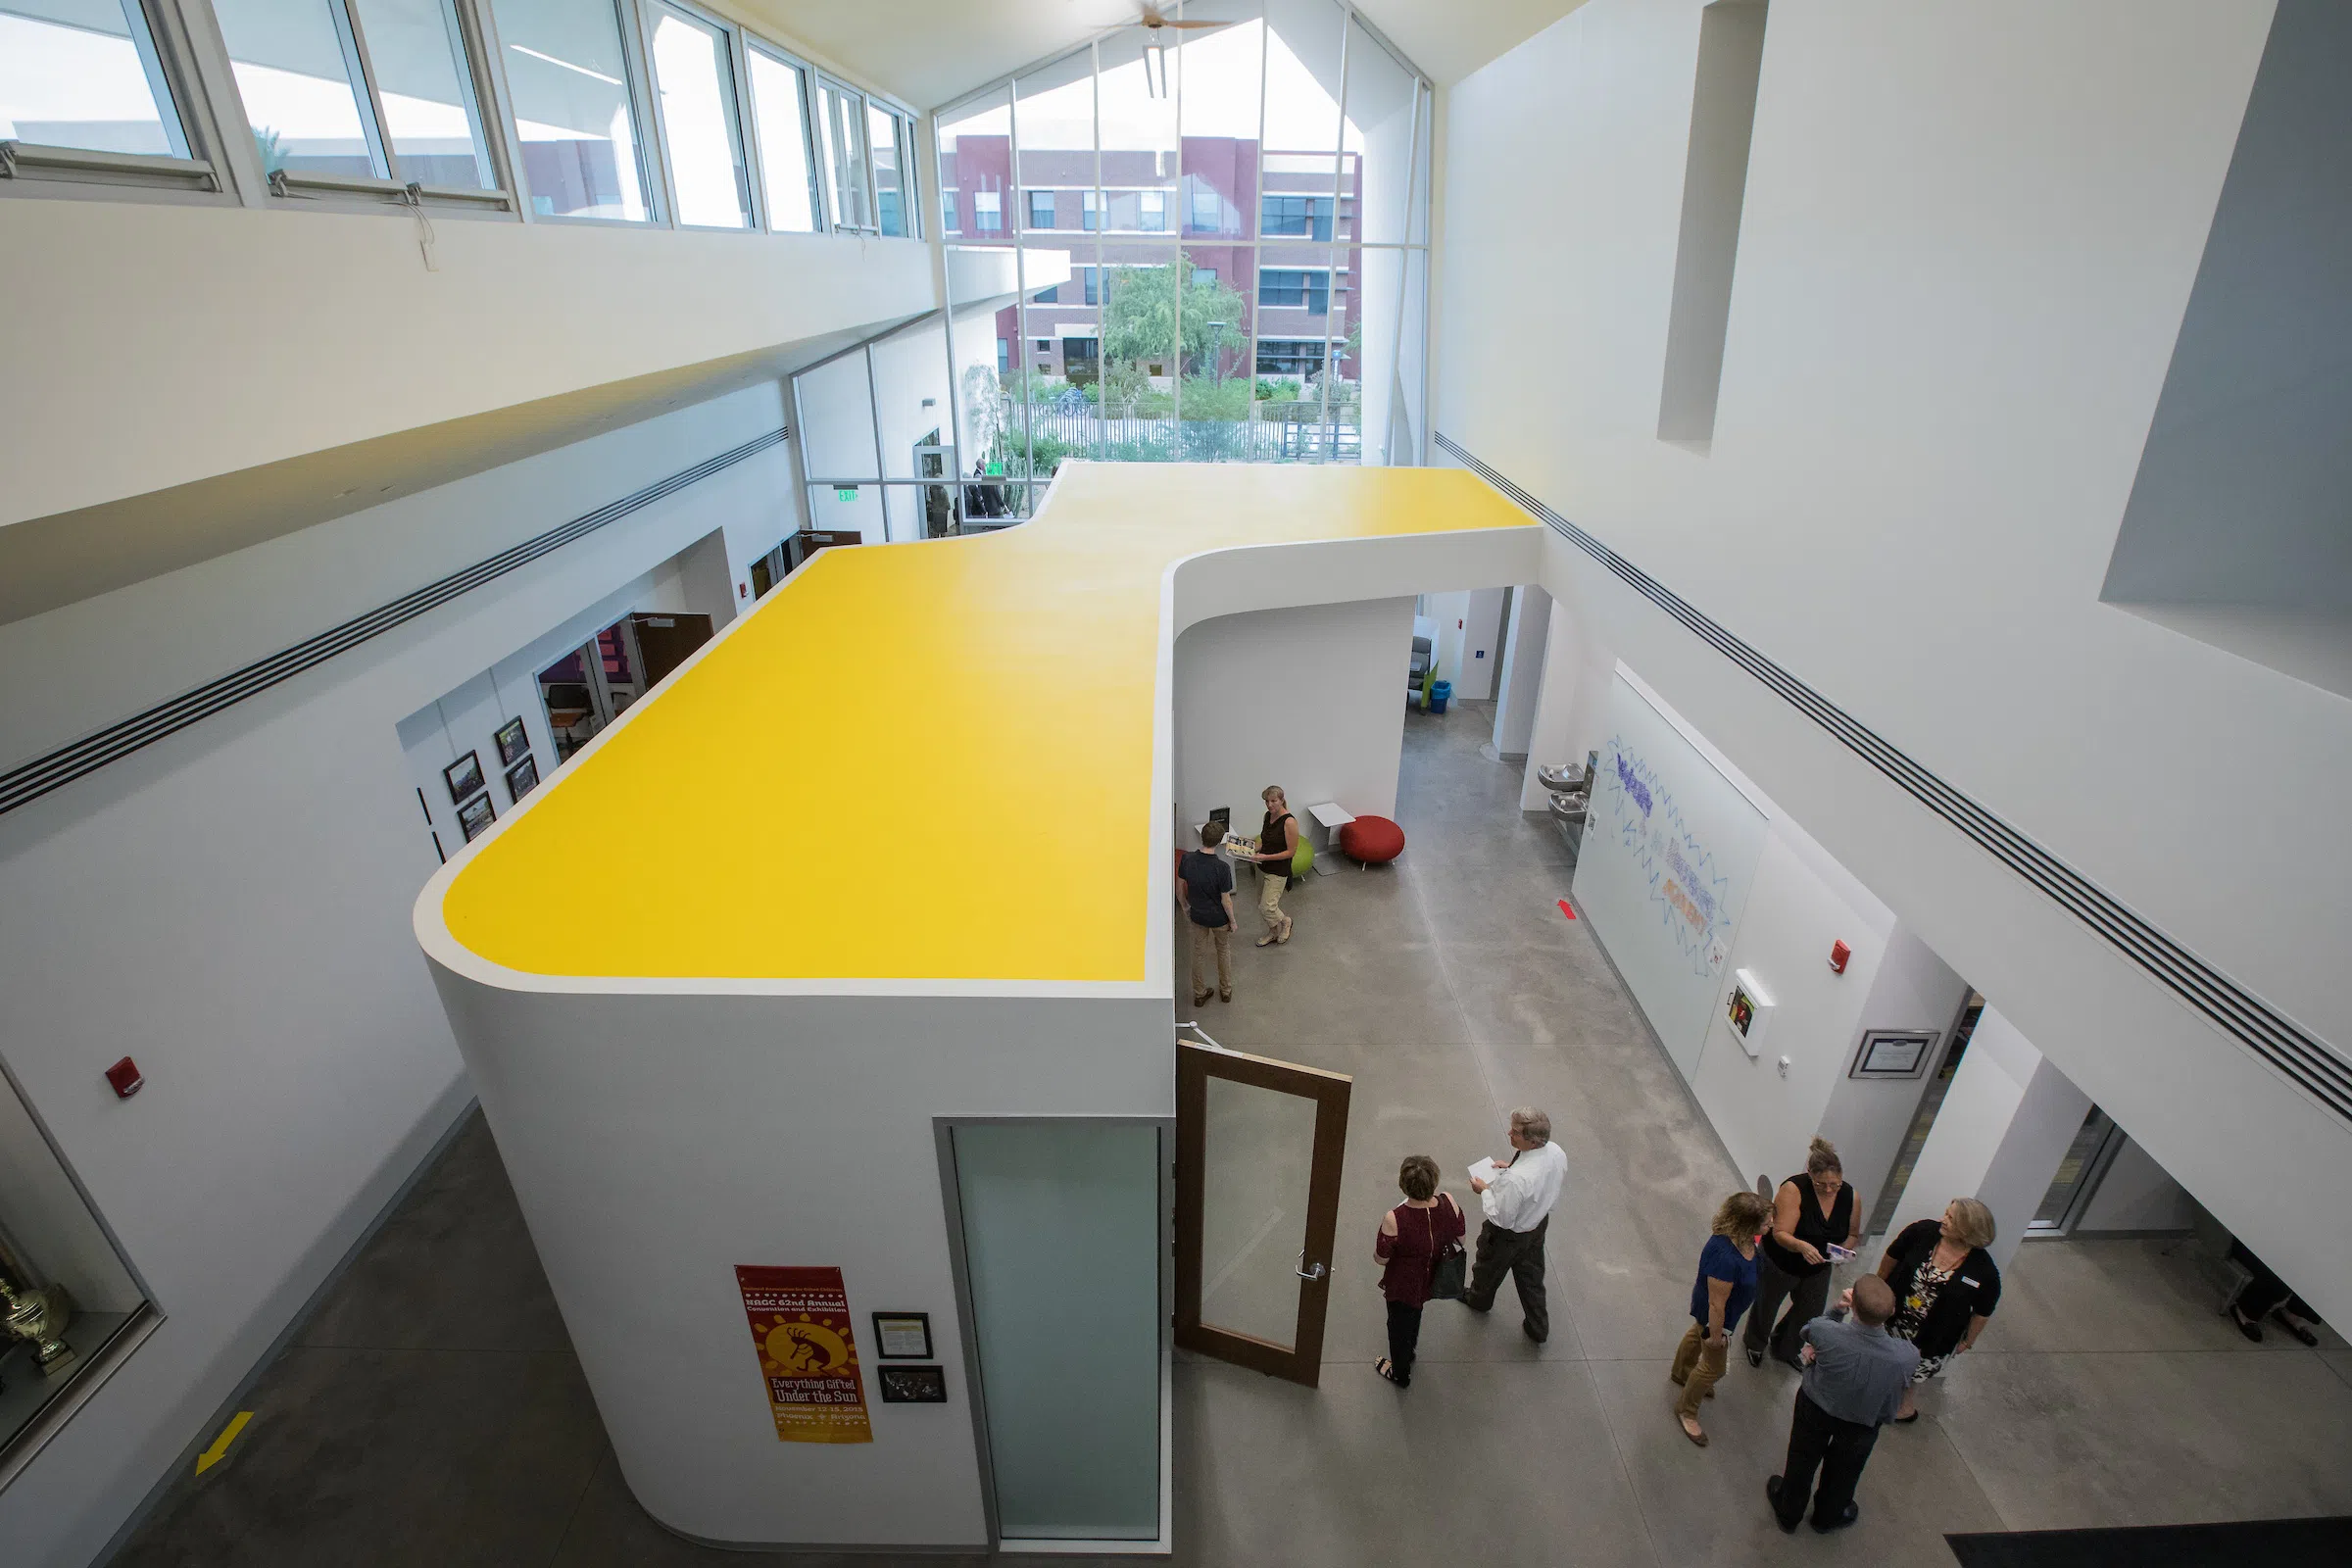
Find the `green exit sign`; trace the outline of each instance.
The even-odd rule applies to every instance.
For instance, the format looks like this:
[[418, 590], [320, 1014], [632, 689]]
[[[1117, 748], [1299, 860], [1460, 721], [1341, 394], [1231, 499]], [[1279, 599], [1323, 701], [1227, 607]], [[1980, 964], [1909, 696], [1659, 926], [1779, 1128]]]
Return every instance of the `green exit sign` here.
[[854, 486], [836, 487], [836, 496], [838, 501], [845, 503], [855, 502], [858, 493], [858, 487]]
[[986, 472], [988, 476], [994, 477], [1003, 475], [1004, 471], [1004, 466], [1002, 461], [989, 462], [986, 466]]

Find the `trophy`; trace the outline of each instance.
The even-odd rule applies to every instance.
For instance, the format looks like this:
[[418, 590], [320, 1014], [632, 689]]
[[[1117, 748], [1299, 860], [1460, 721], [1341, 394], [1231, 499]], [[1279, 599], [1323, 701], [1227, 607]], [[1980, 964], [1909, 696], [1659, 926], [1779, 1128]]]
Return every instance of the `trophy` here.
[[9, 1338], [26, 1341], [33, 1348], [34, 1364], [44, 1377], [53, 1375], [74, 1360], [75, 1353], [62, 1337], [74, 1312], [71, 1296], [61, 1283], [44, 1287], [17, 1286], [7, 1275], [0, 1275], [0, 1305], [6, 1306], [0, 1321]]

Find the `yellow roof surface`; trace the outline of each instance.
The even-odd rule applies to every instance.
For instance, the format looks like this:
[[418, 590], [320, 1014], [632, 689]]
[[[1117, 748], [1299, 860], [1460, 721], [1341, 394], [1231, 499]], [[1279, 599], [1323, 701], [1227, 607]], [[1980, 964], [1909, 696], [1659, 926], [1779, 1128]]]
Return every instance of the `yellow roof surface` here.
[[541, 976], [768, 979], [1141, 981], [1146, 971], [1155, 698], [1163, 574], [1182, 557], [1232, 546], [1528, 526], [1527, 515], [1462, 469], [1085, 463], [1066, 468], [1035, 520], [991, 536], [824, 551], [549, 784], [448, 883], [441, 913], [453, 938], [488, 962]]

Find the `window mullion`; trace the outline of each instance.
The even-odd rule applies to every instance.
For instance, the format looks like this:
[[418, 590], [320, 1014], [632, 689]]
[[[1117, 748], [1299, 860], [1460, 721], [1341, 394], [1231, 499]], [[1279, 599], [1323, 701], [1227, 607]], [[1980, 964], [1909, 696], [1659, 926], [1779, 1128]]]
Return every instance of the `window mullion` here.
[[329, 0], [328, 6], [346, 61], [347, 71], [363, 96], [362, 127], [368, 146], [371, 160], [380, 177], [402, 182], [386, 129], [381, 100], [364, 38], [364, 28], [350, 0]]
[[637, 0], [616, 0], [622, 19], [624, 67], [632, 94], [646, 110], [637, 139], [641, 150], [650, 142], [654, 157], [649, 160], [639, 153], [646, 181], [653, 222], [675, 228], [677, 206], [666, 130], [652, 64], [651, 25], [647, 13], [659, 6]]
[[[469, 13], [471, 0], [443, 0], [445, 20], [455, 25], [460, 58], [466, 70], [458, 83], [466, 96], [466, 109], [476, 151], [477, 164], [486, 166], [479, 171], [491, 188], [502, 190], [516, 198], [510, 206], [521, 208], [519, 181], [514, 172], [503, 135], [503, 124], [494, 134], [495, 101], [485, 90], [487, 50], [483, 46], [482, 36]], [[492, 104], [492, 112], [485, 112], [484, 104]]]
[[527, 223], [537, 220], [533, 201], [525, 181], [518, 121], [505, 70], [504, 50], [491, 0], [456, 0], [462, 26], [470, 47], [479, 48], [474, 64], [486, 147], [495, 148], [494, 161], [519, 220]]
[[767, 207], [763, 158], [759, 142], [759, 115], [751, 74], [751, 50], [755, 47], [751, 35], [733, 24], [725, 24], [721, 33], [730, 41], [731, 67], [734, 74], [738, 143], [741, 159], [738, 177], [746, 183], [743, 195], [751, 232], [773, 232]]
[[128, 27], [150, 89], [160, 107], [171, 112], [162, 118], [165, 134], [174, 156], [193, 160], [200, 156], [192, 151], [193, 139], [188, 133], [187, 121], [193, 106], [180, 103], [181, 95], [175, 92], [162, 56], [163, 46], [155, 40], [159, 21], [145, 10], [143, 0], [120, 0], [126, 11], [137, 10], [146, 25]]

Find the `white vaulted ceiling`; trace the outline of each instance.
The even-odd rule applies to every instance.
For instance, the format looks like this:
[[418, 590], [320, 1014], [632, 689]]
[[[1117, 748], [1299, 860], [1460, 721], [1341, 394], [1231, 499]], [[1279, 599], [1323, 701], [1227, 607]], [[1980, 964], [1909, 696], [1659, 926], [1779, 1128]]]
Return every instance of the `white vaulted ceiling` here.
[[[1066, 49], [1139, 15], [1137, 0], [737, 0], [746, 16], [770, 21], [779, 31], [917, 108], [937, 107], [984, 83]], [[1415, 65], [1441, 85], [1455, 81], [1574, 10], [1583, 0], [1359, 0], [1355, 8]], [[1178, 15], [1176, 0], [1164, 0], [1165, 15]]]

